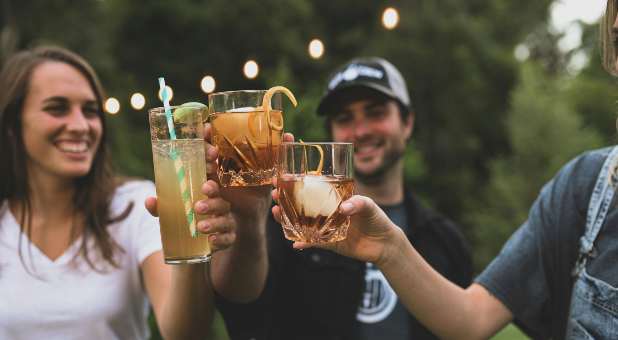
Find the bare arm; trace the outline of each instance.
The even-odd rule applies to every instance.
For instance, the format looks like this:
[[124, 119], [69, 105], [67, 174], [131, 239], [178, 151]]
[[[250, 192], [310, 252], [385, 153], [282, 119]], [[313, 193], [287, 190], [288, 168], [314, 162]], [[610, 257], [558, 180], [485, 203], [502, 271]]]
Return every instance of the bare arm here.
[[[384, 213], [371, 199], [361, 196], [355, 196], [341, 205], [341, 212], [352, 217], [352, 225], [345, 240], [332, 244], [322, 244], [318, 246], [361, 260], [375, 263], [384, 274], [404, 305], [418, 320], [440, 338], [449, 339], [486, 339], [505, 326], [513, 317], [509, 310], [483, 287], [477, 284], [473, 284], [465, 290], [447, 280], [432, 268], [411, 245], [402, 230], [392, 223]], [[317, 246], [297, 242], [293, 247], [302, 248]], [[272, 209], [277, 219], [280, 215], [278, 206]], [[272, 195], [277, 198], [275, 190]]]
[[162, 250], [152, 254], [144, 260], [141, 267], [146, 288], [156, 317], [160, 332], [165, 339], [204, 339], [209, 332], [213, 314], [212, 291], [209, 283], [206, 279], [205, 270], [205, 265], [179, 265], [169, 266], [164, 263]]
[[485, 339], [489, 338], [511, 321], [513, 317], [510, 311], [481, 285], [473, 284], [466, 289], [460, 287], [444, 278], [428, 264], [412, 246], [403, 232], [398, 228], [392, 228], [395, 232], [394, 239], [390, 247], [386, 251], [392, 253], [383, 257], [384, 261], [376, 264], [384, 274], [402, 302], [415, 317], [435, 334], [444, 339]]
[[246, 302], [256, 299], [261, 293], [265, 285], [268, 269], [268, 260], [266, 242], [266, 226], [267, 214], [270, 206], [269, 187], [245, 189], [232, 188], [223, 190], [223, 195], [232, 202], [232, 210], [238, 226], [236, 233], [236, 240], [230, 248], [213, 254], [211, 273], [211, 278], [216, 291], [227, 299], [236, 302]]

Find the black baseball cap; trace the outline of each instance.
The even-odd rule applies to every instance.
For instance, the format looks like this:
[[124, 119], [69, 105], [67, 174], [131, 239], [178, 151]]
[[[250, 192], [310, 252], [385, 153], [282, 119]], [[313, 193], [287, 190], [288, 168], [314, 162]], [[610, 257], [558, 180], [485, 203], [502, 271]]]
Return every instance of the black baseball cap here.
[[317, 109], [318, 115], [326, 115], [329, 107], [342, 91], [342, 90], [354, 87], [362, 87], [372, 89], [397, 101], [406, 109], [411, 110], [411, 104], [405, 80], [397, 68], [385, 59], [376, 57], [366, 57], [353, 59], [337, 69], [330, 77], [327, 85], [327, 89], [321, 99]]

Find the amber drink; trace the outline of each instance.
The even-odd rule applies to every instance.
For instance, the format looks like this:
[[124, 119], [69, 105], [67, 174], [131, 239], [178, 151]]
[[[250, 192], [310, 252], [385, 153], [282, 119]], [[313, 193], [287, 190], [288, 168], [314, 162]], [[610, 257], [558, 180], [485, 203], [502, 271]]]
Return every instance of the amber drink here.
[[314, 243], [335, 242], [345, 239], [350, 223], [350, 218], [341, 214], [339, 210], [340, 203], [353, 196], [354, 182], [352, 178], [352, 160], [353, 146], [349, 143], [283, 143], [281, 150], [281, 160], [277, 182], [277, 187], [282, 215], [282, 224], [285, 237], [290, 240]]
[[168, 127], [163, 108], [150, 109], [149, 114], [153, 157], [159, 218], [165, 262], [169, 264], [196, 263], [208, 261], [211, 253], [207, 236], [196, 231], [196, 227], [198, 220], [204, 217], [195, 213], [192, 208], [196, 201], [207, 198], [201, 193], [201, 187], [206, 179], [206, 174], [202, 118], [202, 113], [206, 112], [206, 108], [192, 107], [171, 107], [174, 119], [173, 123], [177, 139], [170, 139]]
[[281, 95], [275, 92], [283, 91], [296, 104], [294, 97], [286, 88], [276, 87], [267, 91], [263, 90], [247, 90], [216, 93], [209, 96], [210, 120], [212, 127], [212, 143], [218, 147], [219, 155], [217, 161], [217, 175], [222, 186], [257, 186], [271, 184], [273, 178], [276, 174], [276, 167], [278, 163], [278, 149], [282, 141], [283, 127], [283, 112], [281, 106]]

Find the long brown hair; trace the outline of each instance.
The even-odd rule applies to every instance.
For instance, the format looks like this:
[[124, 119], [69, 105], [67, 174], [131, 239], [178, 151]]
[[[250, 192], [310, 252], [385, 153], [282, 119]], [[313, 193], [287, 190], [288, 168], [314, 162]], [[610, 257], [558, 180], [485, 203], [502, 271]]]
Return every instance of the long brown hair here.
[[[108, 157], [107, 135], [103, 103], [105, 96], [102, 86], [94, 70], [82, 57], [64, 48], [51, 46], [44, 46], [19, 52], [8, 59], [0, 73], [0, 137], [0, 202], [15, 200], [21, 202], [20, 227], [30, 240], [31, 227], [31, 189], [28, 180], [28, 170], [26, 164], [26, 153], [22, 133], [21, 119], [24, 102], [28, 92], [32, 73], [35, 68], [45, 62], [62, 62], [75, 68], [87, 79], [96, 97], [97, 106], [103, 129], [100, 143], [93, 160], [90, 171], [84, 176], [74, 180], [75, 190], [73, 201], [74, 209], [82, 215], [85, 223], [79, 254], [83, 256], [92, 269], [98, 270], [88, 252], [88, 239], [93, 238], [100, 256], [114, 267], [119, 266], [114, 258], [115, 251], [123, 251], [108, 233], [107, 226], [126, 217], [134, 204], [129, 204], [121, 215], [114, 217], [110, 216], [111, 198], [119, 182], [114, 177]], [[24, 265], [21, 247], [21, 234], [20, 237], [19, 256]], [[75, 226], [72, 227], [72, 237], [75, 237]]]
[[610, 73], [614, 75], [618, 75], [615, 68], [616, 52], [615, 39], [618, 39], [613, 32], [613, 28], [616, 17], [618, 5], [616, 0], [608, 0], [605, 14], [601, 20], [600, 27], [600, 45], [604, 68]]

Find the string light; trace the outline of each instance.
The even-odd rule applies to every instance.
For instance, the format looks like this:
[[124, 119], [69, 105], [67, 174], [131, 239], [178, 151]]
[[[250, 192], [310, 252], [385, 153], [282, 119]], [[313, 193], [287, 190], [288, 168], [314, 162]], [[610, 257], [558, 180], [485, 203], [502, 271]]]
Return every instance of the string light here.
[[[168, 98], [171, 103], [171, 101], [174, 95], [174, 93], [171, 87], [167, 85], [165, 87], [167, 91], [168, 95]], [[160, 89], [158, 93], [159, 100], [163, 101], [162, 100], [162, 92]]]
[[244, 65], [243, 70], [243, 72], [246, 78], [251, 79], [252, 79], [256, 78], [259, 72], [259, 66], [256, 61], [252, 60], [248, 60]]
[[130, 101], [130, 103], [132, 107], [136, 110], [140, 110], [144, 108], [145, 104], [145, 97], [140, 93], [135, 93], [131, 96]]
[[322, 57], [324, 52], [324, 45], [321, 40], [317, 39], [312, 39], [308, 46], [309, 55], [314, 59], [318, 59]]
[[105, 102], [104, 106], [106, 111], [111, 114], [116, 114], [118, 113], [120, 109], [120, 105], [119, 101], [115, 98], [113, 97], [109, 97]]
[[399, 15], [398, 11], [394, 8], [393, 7], [389, 7], [384, 10], [382, 17], [382, 23], [385, 28], [389, 30], [393, 29], [398, 25], [399, 21]]
[[203, 77], [200, 83], [200, 86], [203, 92], [208, 93], [212, 93], [215, 89], [216, 88], [216, 84], [215, 79], [211, 76], [207, 76]]

